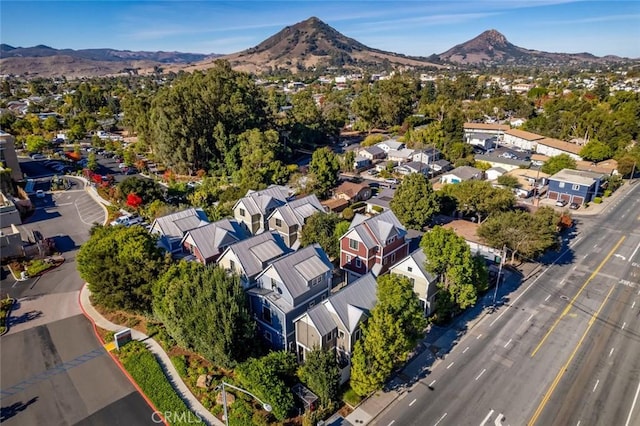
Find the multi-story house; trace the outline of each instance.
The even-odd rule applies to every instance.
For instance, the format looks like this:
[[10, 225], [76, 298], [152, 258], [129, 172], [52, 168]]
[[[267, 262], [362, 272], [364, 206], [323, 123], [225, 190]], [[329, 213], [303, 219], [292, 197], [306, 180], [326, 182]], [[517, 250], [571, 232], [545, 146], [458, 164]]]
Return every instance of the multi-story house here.
[[159, 236], [158, 244], [167, 251], [171, 253], [175, 253], [182, 250], [181, 242], [187, 232], [196, 228], [210, 224], [205, 213], [202, 209], [189, 208], [184, 210], [160, 217], [153, 221], [150, 231], [151, 233]]
[[512, 146], [531, 151], [535, 150], [537, 143], [545, 137], [531, 132], [515, 129], [511, 129], [505, 132], [503, 140], [504, 144]]
[[434, 147], [428, 147], [423, 149], [415, 150], [411, 157], [411, 161], [420, 162], [428, 165], [440, 159], [441, 157], [441, 152]]
[[276, 208], [286, 204], [291, 195], [289, 189], [283, 186], [274, 185], [263, 190], [257, 191], [250, 190], [244, 197], [237, 201], [233, 208], [234, 218], [246, 228], [251, 234], [256, 235], [268, 230], [268, 217]]
[[544, 138], [537, 141], [536, 152], [537, 153], [551, 157], [563, 154], [567, 154], [572, 158], [578, 161], [582, 160], [579, 154], [583, 147], [577, 144], [553, 138]]
[[390, 209], [380, 214], [372, 217], [358, 214], [353, 219], [349, 229], [340, 239], [340, 266], [352, 277], [359, 277], [371, 271], [376, 277], [385, 272], [394, 264], [408, 255], [408, 243], [405, 239], [407, 232], [400, 222]]
[[388, 139], [377, 144], [376, 146], [383, 150], [386, 153], [393, 150], [399, 150], [404, 148], [405, 144], [396, 140], [397, 139]]
[[315, 348], [326, 350], [335, 350], [339, 366], [341, 370], [341, 383], [345, 383], [350, 377], [350, 365], [351, 354], [356, 342], [361, 336], [361, 325], [366, 321], [377, 301], [376, 293], [377, 285], [375, 277], [371, 274], [366, 274], [301, 315], [294, 320], [296, 348], [297, 357], [299, 362], [303, 362], [309, 352]]
[[425, 316], [431, 315], [435, 307], [435, 298], [437, 291], [437, 277], [433, 274], [429, 273], [425, 268], [426, 257], [422, 248], [419, 248], [390, 268], [390, 273], [404, 276], [408, 278], [413, 285], [414, 291], [418, 297], [423, 308]]
[[316, 243], [272, 261], [256, 279], [256, 286], [247, 291], [252, 312], [256, 321], [259, 332], [272, 348], [278, 350], [293, 350], [295, 342], [295, 332], [293, 324], [293, 320], [329, 296], [332, 284], [332, 276], [333, 266], [322, 248]]
[[281, 236], [276, 232], [266, 232], [259, 235], [249, 238], [228, 246], [218, 259], [217, 264], [226, 270], [239, 275], [243, 288], [246, 289], [255, 285], [255, 279], [267, 266], [272, 261], [292, 251], [287, 246]]
[[564, 201], [567, 203], [575, 203], [581, 205], [589, 202], [599, 194], [603, 174], [585, 171], [581, 171], [568, 169], [564, 169], [549, 177], [549, 184], [547, 193], [547, 197], [553, 200]]
[[279, 233], [282, 237], [287, 245], [295, 250], [299, 247], [300, 243], [299, 241], [302, 229], [307, 219], [314, 214], [320, 212], [326, 212], [318, 199], [315, 195], [310, 195], [302, 198], [290, 201], [274, 210], [268, 218], [268, 228]]
[[464, 137], [465, 141], [475, 137], [476, 134], [485, 134], [497, 137], [497, 141], [501, 141], [506, 131], [510, 129], [510, 126], [505, 124], [489, 123], [464, 123], [463, 127], [464, 133]]
[[11, 178], [15, 181], [21, 181], [23, 177], [17, 155], [15, 149], [15, 136], [0, 130], [0, 168], [5, 167], [11, 169]]
[[245, 229], [234, 220], [224, 219], [191, 230], [186, 233], [181, 242], [184, 251], [191, 253], [202, 264], [207, 265], [215, 262], [225, 249], [232, 244], [245, 239], [249, 236]]

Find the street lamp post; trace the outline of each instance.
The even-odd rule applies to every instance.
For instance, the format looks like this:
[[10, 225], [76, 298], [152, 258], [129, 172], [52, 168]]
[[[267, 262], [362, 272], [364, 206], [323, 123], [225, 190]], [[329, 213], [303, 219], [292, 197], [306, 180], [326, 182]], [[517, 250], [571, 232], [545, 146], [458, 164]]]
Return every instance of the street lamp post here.
[[236, 390], [244, 393], [252, 397], [260, 403], [265, 411], [270, 412], [272, 411], [272, 407], [270, 404], [266, 403], [261, 400], [255, 395], [243, 389], [225, 382], [226, 381], [222, 381], [220, 385], [216, 386], [214, 389], [215, 391], [222, 390], [223, 400], [224, 415], [225, 421], [226, 426], [229, 426], [228, 413], [227, 400], [226, 395], [226, 391], [225, 387], [229, 387]]
[[495, 290], [493, 298], [493, 309], [495, 309], [498, 290], [499, 282], [500, 284], [501, 278], [502, 270], [504, 262], [504, 258], [506, 255], [506, 245], [504, 245], [503, 248], [501, 255], [501, 261], [499, 267], [498, 276], [497, 278]]

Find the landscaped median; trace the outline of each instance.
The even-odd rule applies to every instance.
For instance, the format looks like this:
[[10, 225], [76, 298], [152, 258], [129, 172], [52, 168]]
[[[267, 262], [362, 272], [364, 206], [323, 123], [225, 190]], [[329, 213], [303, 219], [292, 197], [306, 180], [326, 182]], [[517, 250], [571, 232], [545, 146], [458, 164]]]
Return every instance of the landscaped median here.
[[0, 300], [0, 336], [7, 332], [8, 328], [7, 321], [12, 308], [15, 301], [15, 299], [9, 298], [7, 295], [7, 298]]
[[[192, 412], [185, 403], [176, 393], [155, 357], [146, 347], [144, 343], [137, 341], [132, 341], [123, 346], [120, 350], [113, 352], [143, 392], [151, 401], [170, 425], [205, 425], [197, 413]], [[158, 415], [153, 421], [160, 423], [162, 418]]]

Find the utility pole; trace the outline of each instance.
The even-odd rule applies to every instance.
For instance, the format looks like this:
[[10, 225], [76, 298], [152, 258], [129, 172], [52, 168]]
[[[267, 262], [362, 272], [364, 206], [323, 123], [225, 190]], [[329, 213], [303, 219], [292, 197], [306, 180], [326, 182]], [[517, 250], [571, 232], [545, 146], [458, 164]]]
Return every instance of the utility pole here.
[[499, 267], [498, 275], [495, 288], [493, 300], [493, 307], [495, 310], [497, 295], [498, 289], [501, 278], [502, 270], [506, 253], [506, 245], [503, 245], [503, 248], [501, 254], [501, 259]]

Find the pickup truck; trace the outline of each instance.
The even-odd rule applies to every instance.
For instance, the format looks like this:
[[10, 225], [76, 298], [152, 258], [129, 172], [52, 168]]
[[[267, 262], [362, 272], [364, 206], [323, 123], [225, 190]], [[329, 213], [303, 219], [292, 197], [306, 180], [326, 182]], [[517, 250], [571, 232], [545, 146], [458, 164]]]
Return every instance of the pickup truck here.
[[130, 226], [136, 224], [142, 223], [143, 221], [142, 217], [136, 216], [124, 216], [124, 215], [119, 217], [115, 220], [111, 222], [111, 226], [115, 226], [119, 225]]

